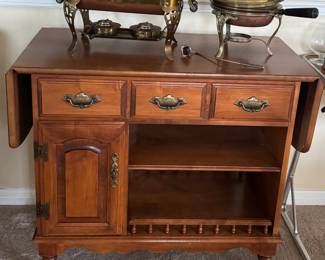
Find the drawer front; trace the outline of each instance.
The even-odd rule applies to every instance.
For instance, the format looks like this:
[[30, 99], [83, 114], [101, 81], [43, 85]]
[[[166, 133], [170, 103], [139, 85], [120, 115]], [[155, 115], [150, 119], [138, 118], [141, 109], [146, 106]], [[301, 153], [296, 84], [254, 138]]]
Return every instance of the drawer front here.
[[103, 79], [77, 78], [65, 78], [59, 79], [49, 78], [39, 78], [38, 83], [39, 111], [41, 115], [61, 115], [84, 116], [124, 116], [122, 105], [124, 99], [126, 99], [125, 93], [126, 85], [125, 81], [115, 81]]
[[132, 92], [133, 100], [132, 115], [137, 118], [166, 119], [193, 119], [208, 118], [207, 91], [207, 84], [201, 83], [180, 83], [158, 82], [132, 82]]
[[259, 86], [245, 85], [240, 85], [236, 86], [232, 85], [214, 85], [215, 99], [215, 108], [213, 117], [216, 119], [227, 120], [252, 120], [281, 121], [288, 121], [290, 117], [291, 107], [294, 94], [294, 86], [284, 86], [276, 85], [278, 86], [264, 85]]

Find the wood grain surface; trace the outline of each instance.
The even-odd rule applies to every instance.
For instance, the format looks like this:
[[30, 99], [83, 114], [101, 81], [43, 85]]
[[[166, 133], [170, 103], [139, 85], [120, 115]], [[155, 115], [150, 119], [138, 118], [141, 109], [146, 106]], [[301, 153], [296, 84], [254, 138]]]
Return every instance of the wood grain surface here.
[[[189, 78], [190, 76], [198, 78], [202, 77], [215, 79], [219, 78], [246, 79], [252, 78], [265, 80], [270, 79], [288, 81], [314, 81], [319, 77], [304, 60], [298, 56], [280, 39], [276, 38], [272, 44], [274, 55], [270, 58], [265, 66], [265, 70], [256, 70], [246, 69], [240, 66], [221, 62], [217, 66], [199, 57], [195, 56], [190, 59], [181, 59], [180, 45], [190, 45], [194, 50], [212, 58], [216, 54], [217, 44], [216, 35], [190, 34], [182, 34], [176, 35], [179, 43], [175, 51], [175, 61], [170, 61], [165, 58], [164, 49], [164, 42], [132, 41], [113, 39], [94, 39], [86, 46], [79, 42], [75, 51], [71, 53], [67, 51], [71, 38], [70, 31], [66, 29], [55, 29], [43, 28], [35, 37], [11, 68], [18, 72], [33, 73], [37, 72], [41, 73], [80, 74], [85, 74], [129, 76], [141, 76], [150, 77], [165, 76]], [[251, 63], [263, 64], [267, 56], [264, 46], [255, 41], [249, 44], [230, 44], [226, 58]]]

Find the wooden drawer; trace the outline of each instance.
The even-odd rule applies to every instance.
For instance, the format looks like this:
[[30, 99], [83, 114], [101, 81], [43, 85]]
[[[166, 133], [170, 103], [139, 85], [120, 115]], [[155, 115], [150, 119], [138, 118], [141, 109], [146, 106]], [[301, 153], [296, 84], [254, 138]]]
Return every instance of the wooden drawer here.
[[40, 78], [38, 81], [38, 105], [40, 115], [61, 115], [84, 116], [124, 116], [125, 109], [122, 104], [126, 105], [126, 83], [123, 81], [117, 81], [105, 79], [84, 78], [70, 77], [66, 77], [64, 78]]
[[262, 121], [288, 121], [290, 117], [291, 107], [294, 95], [294, 85], [269, 85], [265, 84], [261, 85], [249, 84], [242, 85], [236, 84], [215, 84], [213, 89], [215, 101], [214, 112], [212, 116], [213, 118], [223, 120], [251, 120], [255, 121], [259, 120]]
[[136, 82], [132, 82], [132, 115], [137, 118], [168, 119], [193, 119], [208, 118], [207, 86], [205, 83], [182, 83], [160, 82], [142, 82], [138, 81]]

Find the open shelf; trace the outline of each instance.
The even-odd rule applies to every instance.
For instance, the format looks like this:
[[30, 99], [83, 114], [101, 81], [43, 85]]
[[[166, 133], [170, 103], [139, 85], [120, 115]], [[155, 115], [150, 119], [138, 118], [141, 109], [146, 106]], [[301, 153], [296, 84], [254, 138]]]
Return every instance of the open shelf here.
[[158, 234], [162, 232], [169, 233], [184, 233], [184, 228], [186, 234], [199, 233], [221, 233], [227, 232], [239, 234], [244, 233], [249, 233], [270, 234], [271, 230], [273, 216], [271, 216], [269, 208], [266, 201], [264, 201], [263, 191], [259, 190], [260, 176], [273, 176], [271, 175], [261, 175], [257, 173], [252, 173], [248, 175], [237, 173], [230, 174], [226, 173], [215, 174], [206, 172], [207, 174], [171, 172], [153, 172], [156, 174], [150, 174], [140, 171], [131, 171], [129, 174], [129, 220], [130, 232], [134, 234], [154, 231]]
[[182, 126], [160, 125], [134, 125], [130, 130], [130, 135], [132, 142], [130, 145], [130, 153], [129, 170], [169, 170], [192, 171], [233, 171], [256, 172], [280, 172], [281, 168], [280, 164], [268, 147], [262, 129], [257, 127], [232, 127], [210, 126]]

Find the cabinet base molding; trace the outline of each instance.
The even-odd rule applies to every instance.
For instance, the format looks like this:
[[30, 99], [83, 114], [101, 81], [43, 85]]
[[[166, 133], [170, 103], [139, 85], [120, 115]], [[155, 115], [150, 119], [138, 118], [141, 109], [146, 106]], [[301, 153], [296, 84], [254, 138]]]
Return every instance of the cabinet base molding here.
[[[139, 236], [135, 237], [131, 235], [125, 235], [127, 236], [105, 237], [89, 237], [85, 238], [71, 237], [46, 237], [36, 236], [33, 241], [39, 248], [40, 255], [47, 257], [50, 255], [63, 255], [65, 250], [72, 248], [77, 248], [89, 250], [104, 254], [112, 252], [117, 253], [127, 253], [133, 251], [153, 251], [158, 252], [172, 250], [183, 250], [195, 252], [208, 252], [221, 253], [236, 248], [247, 248], [253, 253], [259, 256], [275, 256], [277, 245], [282, 242], [280, 238], [276, 236], [262, 237], [257, 237], [243, 236], [239, 237], [225, 236], [212, 237], [202, 236], [185, 236], [181, 237], [163, 236]], [[260, 258], [264, 260], [269, 258]], [[42, 258], [45, 259], [53, 259], [51, 258]]]

